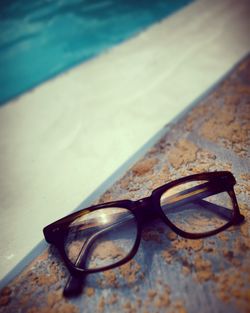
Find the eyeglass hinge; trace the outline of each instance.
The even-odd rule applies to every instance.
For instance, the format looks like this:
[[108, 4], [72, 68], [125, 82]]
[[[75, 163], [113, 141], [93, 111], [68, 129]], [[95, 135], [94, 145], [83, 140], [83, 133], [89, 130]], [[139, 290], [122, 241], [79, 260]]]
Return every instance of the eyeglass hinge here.
[[235, 220], [235, 224], [239, 224], [243, 222], [244, 222], [245, 218], [242, 214], [240, 214], [236, 216], [234, 222]]

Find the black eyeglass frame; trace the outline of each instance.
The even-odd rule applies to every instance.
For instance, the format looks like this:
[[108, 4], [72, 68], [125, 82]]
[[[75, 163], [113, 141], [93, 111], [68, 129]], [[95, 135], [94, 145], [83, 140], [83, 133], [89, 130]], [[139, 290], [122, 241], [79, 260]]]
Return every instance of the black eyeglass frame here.
[[[208, 172], [187, 176], [168, 183], [155, 189], [150, 196], [135, 201], [129, 200], [123, 200], [108, 202], [85, 208], [77, 212], [71, 214], [45, 227], [43, 230], [44, 235], [47, 242], [55, 245], [58, 249], [70, 273], [74, 276], [99, 272], [108, 270], [122, 265], [128, 262], [135, 256], [140, 244], [142, 229], [144, 222], [158, 217], [164, 221], [176, 234], [188, 239], [198, 239], [214, 235], [224, 230], [233, 225], [237, 225], [244, 221], [244, 217], [240, 212], [233, 186], [237, 183], [232, 173], [227, 171], [219, 171], [217, 172]], [[135, 219], [137, 226], [137, 234], [134, 245], [128, 255], [121, 260], [114, 264], [94, 269], [86, 269], [78, 267], [69, 260], [65, 250], [65, 239], [69, 230], [68, 226], [76, 219], [91, 212], [101, 209], [109, 208], [114, 207], [124, 208], [131, 212]], [[202, 180], [214, 183], [212, 184], [223, 186], [223, 191], [228, 193], [231, 199], [233, 207], [232, 216], [230, 220], [224, 225], [214, 230], [201, 233], [191, 233], [181, 230], [169, 220], [162, 210], [160, 200], [162, 195], [168, 190], [181, 184], [194, 181], [202, 181]]]

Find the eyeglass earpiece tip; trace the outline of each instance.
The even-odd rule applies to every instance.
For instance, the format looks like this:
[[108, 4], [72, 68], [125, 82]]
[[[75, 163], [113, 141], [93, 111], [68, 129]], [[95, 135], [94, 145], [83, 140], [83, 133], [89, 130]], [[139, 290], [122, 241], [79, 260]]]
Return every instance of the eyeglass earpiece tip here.
[[83, 287], [83, 278], [81, 277], [75, 277], [71, 276], [68, 280], [63, 291], [63, 296], [66, 297], [79, 296], [77, 295], [81, 294]]

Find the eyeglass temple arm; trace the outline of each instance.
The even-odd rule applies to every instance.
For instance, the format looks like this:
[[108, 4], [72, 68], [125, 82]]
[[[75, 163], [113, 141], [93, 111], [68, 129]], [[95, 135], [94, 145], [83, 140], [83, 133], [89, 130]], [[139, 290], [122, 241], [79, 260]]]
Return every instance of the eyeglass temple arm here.
[[[81, 293], [83, 286], [83, 281], [85, 277], [85, 273], [82, 273], [77, 276], [73, 275], [70, 275], [65, 286], [63, 293], [65, 297], [76, 295], [80, 293]], [[75, 264], [76, 267], [84, 267], [86, 260], [88, 251], [94, 242], [96, 238], [99, 235], [104, 231], [107, 229], [105, 229], [96, 233], [89, 237], [85, 243], [83, 245], [79, 253], [76, 261]]]
[[202, 184], [204, 185], [199, 185], [178, 193], [164, 199], [165, 204], [161, 208], [170, 210], [175, 209], [187, 203], [191, 204], [191, 203], [203, 205], [207, 209], [212, 211], [217, 214], [227, 218], [232, 218], [232, 210], [226, 208], [202, 199], [208, 197], [226, 190], [223, 188], [218, 188], [212, 187], [207, 184]]
[[[64, 288], [63, 294], [65, 297], [69, 297], [81, 293], [83, 287], [83, 283], [85, 276], [85, 274], [81, 274], [83, 275], [76, 276], [78, 277], [70, 275], [68, 279]], [[82, 259], [82, 255], [84, 247], [84, 244], [82, 247], [75, 263], [76, 266], [80, 266], [82, 264], [80, 263], [86, 262], [84, 261], [86, 260]]]
[[[205, 200], [199, 199], [201, 200], [197, 199], [193, 201], [188, 201], [187, 204], [188, 202], [191, 206], [186, 208], [187, 209], [192, 209], [192, 205], [198, 205], [201, 207], [213, 212], [214, 213], [221, 216], [222, 217], [227, 219], [231, 219], [232, 217], [232, 210], [226, 208], [222, 206], [212, 203], [209, 202]], [[167, 205], [167, 204], [162, 207], [163, 209], [167, 209], [168, 212], [176, 212], [176, 209], [183, 206], [183, 202], [182, 204], [176, 205], [175, 206]]]
[[206, 209], [214, 212], [222, 217], [229, 219], [231, 219], [233, 214], [232, 210], [217, 204], [201, 199], [202, 200], [197, 200], [194, 202], [201, 205]]
[[[123, 216], [128, 214], [124, 213], [123, 213], [121, 214], [123, 218], [119, 217], [119, 221], [116, 222], [103, 229], [100, 230], [88, 238], [82, 247], [75, 263], [76, 267], [83, 267], [85, 264], [89, 250], [97, 238], [98, 237], [105, 232], [125, 222], [130, 220], [130, 216]], [[64, 296], [67, 297], [79, 294], [82, 290], [83, 286], [83, 281], [85, 277], [86, 274], [78, 275], [80, 276], [70, 275], [70, 276], [67, 281], [63, 292]]]

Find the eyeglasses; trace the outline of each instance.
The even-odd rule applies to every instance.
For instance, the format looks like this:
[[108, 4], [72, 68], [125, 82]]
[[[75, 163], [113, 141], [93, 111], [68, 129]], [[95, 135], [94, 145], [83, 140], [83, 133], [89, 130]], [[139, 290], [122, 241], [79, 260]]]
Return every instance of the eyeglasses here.
[[214, 235], [233, 225], [243, 222], [244, 218], [240, 213], [233, 187], [236, 182], [234, 177], [230, 172], [222, 171], [220, 172], [202, 173], [189, 176], [168, 183], [154, 190], [150, 196], [136, 201], [124, 200], [105, 203], [84, 209], [69, 215], [45, 227], [43, 231], [46, 240], [58, 248], [67, 267], [72, 276], [68, 281], [64, 290], [64, 296], [74, 295], [81, 291], [83, 277], [87, 274], [108, 270], [122, 265], [132, 259], [136, 253], [140, 244], [142, 227], [146, 223], [154, 219], [159, 218], [176, 233], [184, 238], [196, 239]]

